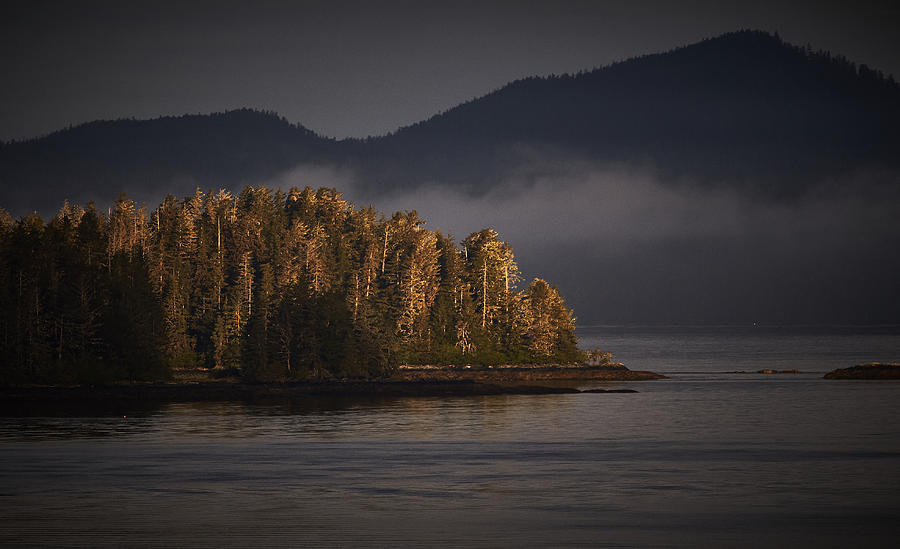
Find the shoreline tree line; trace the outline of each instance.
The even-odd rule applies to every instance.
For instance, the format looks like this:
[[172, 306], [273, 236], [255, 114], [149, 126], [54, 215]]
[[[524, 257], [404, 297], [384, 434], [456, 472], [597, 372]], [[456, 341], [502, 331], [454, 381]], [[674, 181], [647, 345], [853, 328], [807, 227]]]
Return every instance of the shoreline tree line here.
[[490, 228], [471, 234], [460, 243], [439, 232], [426, 230], [416, 211], [397, 212], [388, 218], [371, 207], [355, 208], [335, 189], [292, 188], [287, 192], [248, 185], [236, 196], [224, 190], [200, 192], [180, 200], [170, 195], [152, 212], [121, 195], [107, 212], [67, 204], [46, 224], [37, 213], [15, 220], [0, 209], [0, 356], [4, 357], [0, 380], [7, 383], [78, 383], [166, 379], [174, 368], [202, 367], [236, 373], [249, 380], [315, 379], [387, 376], [400, 364], [437, 364], [568, 363], [585, 360], [576, 345], [575, 320], [556, 287], [536, 278], [519, 291], [520, 277], [511, 246]]

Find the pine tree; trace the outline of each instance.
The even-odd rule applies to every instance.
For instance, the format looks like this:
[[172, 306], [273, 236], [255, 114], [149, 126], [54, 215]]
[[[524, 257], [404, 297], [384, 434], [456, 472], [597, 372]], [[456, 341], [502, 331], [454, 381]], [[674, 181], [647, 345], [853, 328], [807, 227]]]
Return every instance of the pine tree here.
[[334, 189], [291, 188], [287, 194], [249, 185], [236, 198], [225, 191], [196, 192], [181, 201], [170, 195], [149, 215], [122, 194], [105, 216], [90, 203], [85, 209], [66, 203], [47, 226], [37, 214], [15, 221], [0, 212], [0, 347], [5, 357], [0, 380], [108, 382], [119, 379], [165, 379], [171, 366], [234, 367], [250, 379], [317, 378], [388, 375], [401, 362], [450, 364], [580, 360], [572, 315], [556, 288], [538, 279], [522, 292], [515, 291], [520, 277], [511, 247], [489, 228], [472, 234], [459, 245], [450, 237], [426, 230], [416, 211], [397, 212], [387, 219], [370, 208], [356, 209]]
[[399, 281], [400, 313], [397, 323], [397, 331], [413, 348], [429, 352], [431, 345], [429, 315], [439, 288], [438, 265], [439, 251], [437, 247], [437, 236], [433, 233], [416, 228], [406, 236], [404, 256], [399, 266]]
[[470, 332], [481, 361], [496, 362], [510, 360], [509, 354], [514, 353], [510, 346], [516, 344], [515, 322], [518, 317], [517, 302], [514, 296], [514, 290], [519, 280], [517, 266], [510, 244], [499, 240], [497, 232], [489, 228], [469, 235], [463, 242], [467, 281], [472, 291], [474, 302], [479, 318], [462, 321], [458, 329], [460, 341]]
[[261, 268], [260, 282], [255, 290], [256, 298], [256, 305], [249, 317], [241, 358], [242, 370], [246, 377], [256, 380], [268, 380], [280, 377], [287, 372], [281, 372], [276, 363], [270, 359], [270, 348], [277, 348], [276, 335], [270, 331], [272, 314], [271, 308], [274, 291], [274, 278], [270, 264], [264, 264]]
[[570, 309], [566, 307], [562, 297], [557, 288], [536, 277], [526, 289], [523, 296], [526, 312], [528, 347], [539, 362], [551, 359], [561, 362], [575, 362], [584, 360], [583, 354], [577, 348], [577, 338], [575, 334], [575, 320]]

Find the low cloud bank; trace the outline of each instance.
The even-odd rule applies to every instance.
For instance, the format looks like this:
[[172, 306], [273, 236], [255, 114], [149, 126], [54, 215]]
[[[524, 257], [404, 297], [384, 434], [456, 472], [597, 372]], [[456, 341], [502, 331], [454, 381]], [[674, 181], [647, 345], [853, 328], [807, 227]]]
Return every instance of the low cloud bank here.
[[[825, 182], [803, 197], [789, 202], [750, 196], [725, 185], [712, 188], [688, 182], [660, 182], [651, 169], [618, 165], [599, 165], [569, 158], [535, 158], [478, 196], [454, 186], [435, 182], [412, 189], [385, 192], [360, 180], [351, 170], [324, 166], [301, 166], [262, 183], [286, 190], [292, 186], [335, 187], [357, 206], [370, 204], [387, 215], [398, 210], [417, 210], [429, 227], [459, 239], [490, 226], [512, 245], [525, 279], [538, 276], [558, 284], [583, 323], [900, 323], [900, 253], [900, 174], [869, 172]], [[129, 196], [153, 209], [164, 197], [159, 187], [130, 190]], [[189, 180], [172, 181], [168, 190], [180, 196], [190, 195], [196, 185]], [[93, 198], [86, 189], [74, 201]]]
[[749, 323], [891, 323], [900, 321], [895, 305], [900, 299], [900, 253], [900, 223], [896, 179], [880, 186], [870, 184], [873, 176], [864, 174], [835, 181], [798, 200], [788, 203], [744, 195], [740, 191], [687, 184], [660, 183], [649, 170], [575, 162], [549, 173], [537, 169], [526, 177], [512, 178], [477, 198], [447, 185], [424, 185], [414, 190], [379, 195], [356, 183], [345, 173], [336, 186], [346, 188], [345, 196], [357, 203], [370, 203], [383, 212], [416, 209], [432, 229], [453, 234], [458, 240], [484, 227], [492, 227], [513, 245], [525, 277], [541, 276], [559, 284], [580, 317], [586, 322]]

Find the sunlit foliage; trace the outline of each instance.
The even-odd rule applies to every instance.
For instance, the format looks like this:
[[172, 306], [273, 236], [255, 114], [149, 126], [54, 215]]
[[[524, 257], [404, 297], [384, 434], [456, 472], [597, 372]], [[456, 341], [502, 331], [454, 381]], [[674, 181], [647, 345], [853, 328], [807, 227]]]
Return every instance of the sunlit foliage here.
[[574, 319], [556, 288], [538, 279], [519, 292], [520, 277], [511, 246], [490, 228], [471, 234], [458, 246], [451, 237], [427, 230], [415, 210], [380, 216], [371, 208], [356, 209], [334, 189], [290, 189], [287, 194], [262, 187], [246, 187], [237, 197], [225, 191], [197, 192], [181, 200], [169, 195], [152, 213], [122, 195], [107, 212], [65, 204], [48, 224], [35, 214], [15, 221], [0, 211], [0, 352], [4, 358], [0, 381], [48, 383], [162, 379], [175, 367], [202, 367], [239, 371], [245, 378], [260, 380], [388, 376], [399, 364], [483, 364], [584, 361], [575, 344]]

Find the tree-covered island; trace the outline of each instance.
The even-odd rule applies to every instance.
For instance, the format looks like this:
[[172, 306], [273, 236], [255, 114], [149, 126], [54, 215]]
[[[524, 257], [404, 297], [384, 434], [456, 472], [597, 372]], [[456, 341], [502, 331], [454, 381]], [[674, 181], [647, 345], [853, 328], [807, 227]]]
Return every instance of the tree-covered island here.
[[490, 228], [471, 234], [460, 243], [439, 232], [427, 230], [415, 211], [398, 212], [387, 218], [370, 207], [354, 208], [336, 189], [293, 188], [286, 192], [248, 185], [237, 197], [224, 190], [197, 193], [181, 200], [170, 195], [152, 212], [122, 195], [108, 211], [65, 204], [49, 223], [34, 213], [16, 221], [0, 210], [0, 382], [55, 384], [168, 379], [173, 369], [195, 367], [235, 373], [250, 381], [386, 377], [403, 364], [473, 365], [581, 363], [587, 358], [576, 346], [575, 321], [558, 290], [538, 277], [519, 290], [520, 278], [512, 248]]

